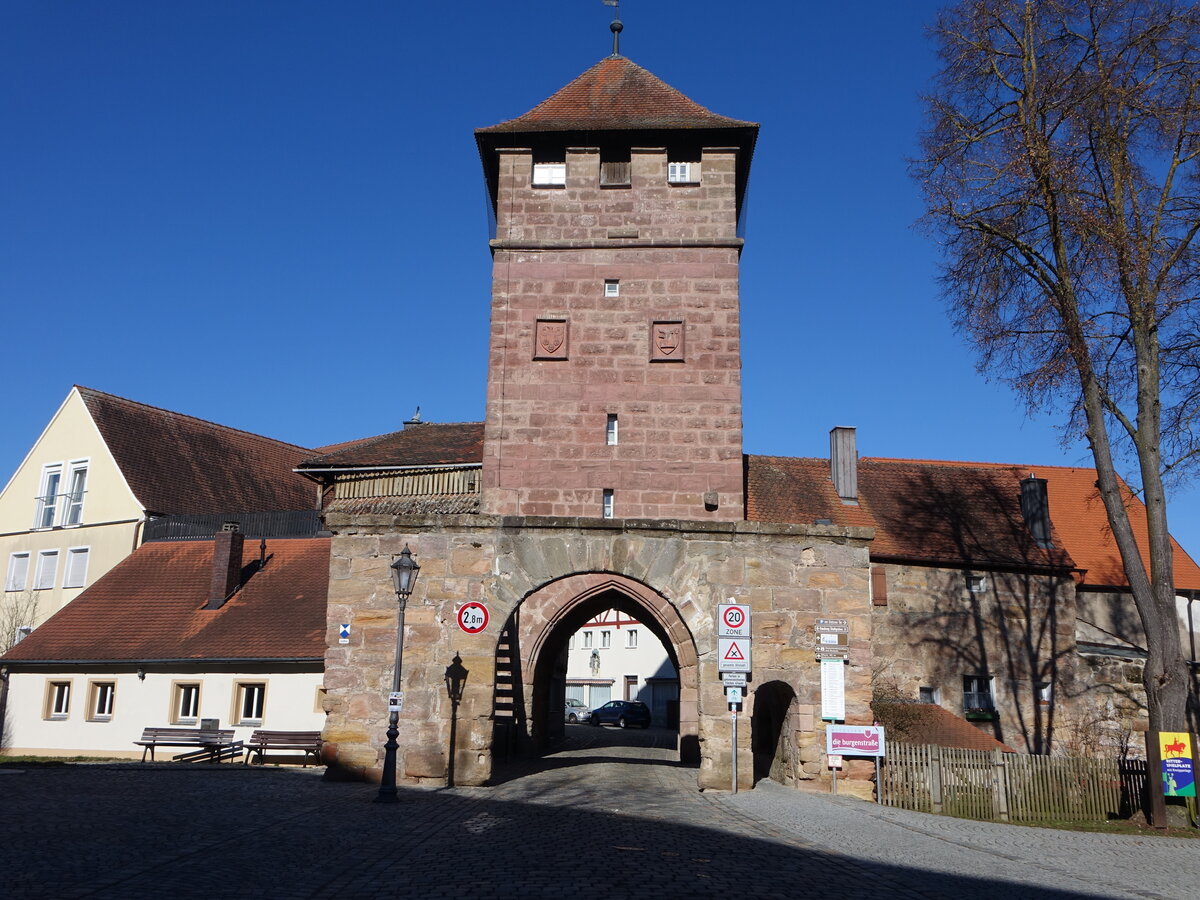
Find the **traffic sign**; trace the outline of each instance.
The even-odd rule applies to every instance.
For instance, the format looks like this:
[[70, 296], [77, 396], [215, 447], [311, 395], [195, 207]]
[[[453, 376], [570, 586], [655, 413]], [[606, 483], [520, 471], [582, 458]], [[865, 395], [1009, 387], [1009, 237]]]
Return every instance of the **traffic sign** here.
[[751, 652], [749, 639], [739, 638], [718, 638], [718, 669], [723, 672], [751, 672]]
[[457, 611], [457, 621], [461, 630], [469, 634], [478, 634], [486, 629], [489, 621], [489, 615], [486, 605], [476, 601], [470, 601], [459, 607]]
[[350, 633], [351, 625], [348, 623], [341, 623], [339, 626], [339, 644], [348, 644], [350, 641]]
[[731, 704], [741, 703], [743, 700], [743, 691], [741, 687], [731, 686], [727, 686], [725, 690], [727, 701]]
[[398, 712], [402, 711], [403, 705], [403, 692], [399, 691], [389, 692], [389, 712]]
[[721, 672], [721, 679], [726, 686], [737, 686], [744, 687], [747, 683], [747, 674], [744, 672]]
[[814, 651], [815, 659], [820, 660], [834, 659], [843, 660], [848, 660], [850, 655], [849, 648], [844, 646], [818, 646]]
[[717, 627], [718, 637], [742, 637], [747, 638], [751, 637], [750, 628], [751, 615], [749, 605], [731, 604], [718, 604]]

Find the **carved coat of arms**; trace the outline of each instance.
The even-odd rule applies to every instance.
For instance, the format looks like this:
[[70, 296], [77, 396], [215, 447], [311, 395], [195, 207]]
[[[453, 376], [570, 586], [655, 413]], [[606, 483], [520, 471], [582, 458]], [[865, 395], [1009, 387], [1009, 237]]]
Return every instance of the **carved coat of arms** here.
[[542, 322], [538, 330], [539, 345], [542, 352], [548, 355], [558, 354], [564, 343], [566, 338], [566, 323]]

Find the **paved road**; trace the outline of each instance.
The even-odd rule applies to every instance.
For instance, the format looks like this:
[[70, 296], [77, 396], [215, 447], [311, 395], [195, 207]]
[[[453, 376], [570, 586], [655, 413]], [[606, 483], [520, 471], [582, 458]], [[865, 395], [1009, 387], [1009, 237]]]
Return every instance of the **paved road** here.
[[0, 775], [0, 898], [369, 898], [642, 897], [799, 898], [809, 894], [857, 898], [1031, 898], [1045, 900], [1085, 897], [1200, 898], [1200, 841], [1117, 837], [992, 825], [910, 813], [769, 786], [736, 795], [695, 791], [695, 773], [670, 763], [669, 734], [571, 726], [565, 748], [540, 763], [511, 770], [497, 787], [404, 791], [401, 805], [372, 804], [373, 787], [324, 782], [310, 770], [126, 764], [35, 769]]

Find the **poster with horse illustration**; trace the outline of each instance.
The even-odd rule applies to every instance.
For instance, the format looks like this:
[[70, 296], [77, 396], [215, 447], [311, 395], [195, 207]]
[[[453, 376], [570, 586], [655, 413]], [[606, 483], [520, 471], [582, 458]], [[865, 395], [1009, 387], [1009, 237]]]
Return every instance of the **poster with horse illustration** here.
[[1164, 795], [1168, 797], [1197, 797], [1195, 778], [1195, 751], [1190, 733], [1160, 732], [1158, 735]]

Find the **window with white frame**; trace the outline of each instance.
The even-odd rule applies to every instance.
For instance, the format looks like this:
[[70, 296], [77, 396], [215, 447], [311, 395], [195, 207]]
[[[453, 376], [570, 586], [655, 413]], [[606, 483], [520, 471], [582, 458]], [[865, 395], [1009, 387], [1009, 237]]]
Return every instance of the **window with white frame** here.
[[668, 183], [693, 183], [692, 163], [686, 162], [668, 162]]
[[619, 297], [620, 293], [620, 287], [619, 280], [615, 279], [609, 279], [604, 281], [604, 296], [607, 298], [612, 298]]
[[265, 695], [265, 683], [239, 683], [237, 687], [236, 706], [236, 725], [258, 725], [262, 724]]
[[618, 415], [609, 413], [607, 416], [606, 429], [606, 444], [610, 446], [614, 446], [618, 444], [619, 435], [618, 434]]
[[58, 550], [39, 551], [36, 571], [33, 586], [35, 590], [53, 589], [56, 580], [59, 552]]
[[588, 631], [583, 631], [583, 648], [587, 649], [592, 647], [593, 643], [593, 636], [592, 632]]
[[45, 718], [52, 719], [65, 719], [69, 716], [71, 685], [70, 681], [52, 681], [47, 683], [47, 693], [45, 713]]
[[86, 580], [89, 554], [89, 548], [85, 547], [77, 548], [68, 548], [63, 580], [63, 588], [79, 588], [84, 586]]
[[564, 186], [566, 181], [566, 167], [565, 163], [534, 163], [533, 168], [533, 186], [543, 187], [548, 186]]
[[611, 632], [607, 630], [603, 630], [601, 633], [601, 648], [609, 648], [611, 645]]
[[987, 589], [987, 578], [983, 575], [968, 575], [968, 586], [971, 593], [984, 593]]
[[614, 518], [614, 493], [613, 489], [603, 489], [602, 502], [602, 517], [608, 519]]
[[919, 686], [919, 701], [923, 703], [936, 704], [940, 703], [940, 693], [939, 689], [933, 686]]
[[963, 679], [963, 698], [964, 708], [969, 711], [991, 712], [994, 708], [994, 700], [991, 677], [982, 675], [965, 675]]
[[630, 628], [627, 632], [627, 648], [637, 648], [638, 644], [638, 632], [636, 628]]
[[171, 721], [176, 724], [195, 724], [198, 720], [200, 692], [200, 683], [176, 683], [173, 689], [172, 714]]
[[89, 714], [88, 718], [92, 721], [106, 721], [112, 718], [115, 693], [115, 682], [93, 682], [90, 686]]
[[5, 591], [24, 591], [28, 582], [28, 576], [30, 557], [30, 552], [17, 552], [10, 555], [5, 584]]
[[14, 645], [19, 643], [31, 634], [34, 626], [28, 625], [24, 625], [16, 627], [13, 641]]
[[70, 468], [69, 475], [68, 490], [64, 498], [62, 525], [73, 526], [81, 524], [83, 503], [86, 490], [87, 473], [88, 469], [86, 463], [73, 463]]
[[86, 461], [75, 461], [65, 465], [61, 463], [49, 464], [43, 468], [40, 492], [38, 497], [34, 528], [51, 528], [57, 526], [74, 526], [82, 523], [82, 511], [86, 488], [88, 466]]

